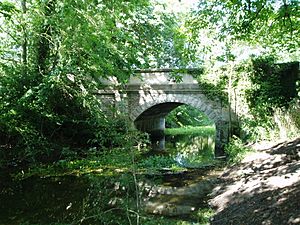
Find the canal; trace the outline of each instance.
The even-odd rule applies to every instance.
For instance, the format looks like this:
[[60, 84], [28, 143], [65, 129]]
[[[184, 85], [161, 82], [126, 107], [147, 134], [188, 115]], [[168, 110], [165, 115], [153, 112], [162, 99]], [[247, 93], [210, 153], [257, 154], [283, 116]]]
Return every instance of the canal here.
[[90, 170], [80, 174], [80, 169], [85, 168], [83, 163], [75, 172], [54, 173], [36, 172], [29, 176], [20, 176], [13, 177], [1, 176], [0, 189], [0, 224], [7, 225], [20, 224], [24, 225], [41, 224], [146, 224], [199, 224], [212, 212], [207, 205], [207, 193], [212, 189], [210, 179], [213, 178], [215, 173], [213, 156], [215, 127], [201, 127], [199, 128], [183, 128], [166, 130], [166, 149], [162, 152], [150, 152], [141, 154], [134, 160], [135, 166], [129, 168], [116, 162], [114, 167], [104, 166], [106, 160], [109, 163], [126, 157], [126, 153], [115, 154], [116, 159], [107, 159], [97, 162], [94, 158], [95, 166]]

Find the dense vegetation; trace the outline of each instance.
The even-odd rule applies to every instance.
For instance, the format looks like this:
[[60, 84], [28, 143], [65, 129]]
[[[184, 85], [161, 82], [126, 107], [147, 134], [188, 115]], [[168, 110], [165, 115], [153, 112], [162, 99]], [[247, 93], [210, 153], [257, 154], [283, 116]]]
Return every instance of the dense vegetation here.
[[173, 63], [163, 60], [163, 54], [171, 54], [168, 58], [176, 61], [177, 47], [167, 46], [170, 38], [176, 37], [176, 26], [175, 19], [171, 16], [159, 11], [155, 12], [153, 6], [147, 1], [121, 2], [99, 1], [28, 1], [24, 0], [19, 2], [4, 1], [0, 3], [1, 28], [0, 69], [0, 119], [1, 155], [0, 166], [12, 165], [16, 166], [24, 163], [43, 162], [53, 161], [72, 156], [83, 157], [90, 148], [100, 151], [122, 145], [129, 129], [127, 122], [119, 115], [113, 118], [104, 112], [100, 102], [93, 93], [101, 87], [100, 78], [108, 78], [115, 75], [120, 83], [124, 83], [132, 73], [134, 68], [155, 67]]
[[[145, 0], [129, 2], [83, 1], [24, 1], [17, 3], [6, 1], [0, 3], [1, 27], [1, 57], [0, 61], [1, 83], [0, 111], [1, 165], [15, 165], [26, 162], [53, 161], [72, 155], [85, 156], [87, 149], [102, 149], [122, 146], [123, 135], [127, 135], [130, 129], [126, 121], [119, 115], [113, 119], [105, 112], [99, 100], [92, 94], [102, 86], [98, 79], [114, 76], [122, 83], [126, 83], [135, 68], [200, 66], [204, 68], [204, 74], [199, 75], [199, 83], [208, 96], [216, 97], [231, 104], [250, 134], [257, 133], [258, 127], [267, 127], [274, 128], [274, 113], [292, 113], [297, 127], [297, 91], [293, 85], [293, 94], [284, 92], [284, 80], [288, 80], [292, 86], [297, 80], [281, 77], [276, 60], [281, 57], [296, 59], [299, 52], [295, 49], [299, 46], [299, 31], [293, 28], [298, 26], [299, 6], [296, 1], [275, 4], [269, 1], [243, 2], [222, 2], [208, 1], [200, 2], [198, 8], [190, 14], [178, 15]], [[272, 57], [253, 58], [247, 62], [239, 60], [239, 56], [235, 49], [240, 48], [262, 48], [271, 53]], [[167, 124], [179, 125], [188, 111], [183, 108], [172, 113]], [[241, 104], [247, 105], [245, 112], [237, 112]], [[214, 48], [215, 43], [221, 46], [217, 55]], [[198, 122], [194, 121], [185, 121], [188, 125]], [[193, 117], [197, 114], [188, 110]]]
[[178, 107], [169, 113], [166, 118], [166, 127], [175, 128], [179, 127], [194, 126], [202, 126], [213, 125], [213, 122], [209, 120], [209, 119], [205, 114], [194, 108], [190, 106], [187, 105], [183, 105]]
[[286, 62], [299, 61], [299, 28], [298, 30], [300, 13], [298, 1], [278, 1], [258, 0], [256, 1], [200, 1], [198, 7], [190, 16], [186, 23], [191, 49], [198, 59], [203, 59], [204, 74], [200, 75], [198, 79], [201, 86], [205, 89], [209, 96], [219, 96], [223, 103], [228, 102], [232, 109], [232, 113], [237, 114], [242, 131], [242, 136], [246, 141], [253, 140], [282, 138], [299, 135], [299, 89], [299, 66], [298, 62], [290, 63]]
[[[147, 136], [133, 129], [128, 118], [113, 107], [108, 110], [94, 94], [103, 87], [101, 81], [108, 78], [115, 78], [120, 84], [121, 89], [136, 69], [169, 67], [178, 69], [191, 68], [201, 68], [201, 73], [196, 75], [200, 85], [207, 97], [219, 101], [231, 107], [231, 113], [237, 115], [241, 133], [240, 138], [234, 137], [226, 149], [231, 161], [239, 160], [245, 149], [242, 143], [299, 136], [300, 132], [300, 104], [299, 63], [290, 61], [299, 61], [300, 51], [300, 6], [298, 1], [290, 0], [277, 1], [265, 0], [245, 1], [241, 0], [231, 1], [199, 1], [198, 6], [191, 11], [177, 14], [155, 1], [144, 0], [124, 1], [92, 0], [30, 0], [10, 1], [0, 1], [0, 168], [6, 169], [13, 168], [19, 172], [14, 174], [14, 179], [24, 179], [32, 175], [49, 176], [63, 176], [67, 174], [85, 174], [101, 172], [103, 176], [110, 176], [114, 178], [109, 185], [116, 183], [120, 177], [113, 177], [111, 173], [124, 173], [122, 184], [126, 190], [126, 200], [122, 202], [121, 213], [113, 220], [114, 213], [106, 210], [101, 201], [88, 203], [101, 205], [98, 210], [87, 215], [93, 221], [102, 222], [140, 224], [157, 224], [164, 219], [139, 218], [138, 195], [132, 200], [128, 193], [138, 193], [137, 172], [146, 171], [150, 168], [156, 172], [165, 167], [180, 169], [172, 157], [152, 156], [147, 159], [143, 158], [148, 142]], [[188, 106], [181, 106], [170, 113], [166, 121], [168, 127], [205, 126], [213, 124], [202, 113]], [[96, 191], [102, 190], [102, 185], [91, 182]], [[134, 213], [129, 211], [128, 204], [136, 204]], [[174, 224], [172, 220], [164, 220], [161, 224]], [[214, 132], [211, 127], [204, 127], [209, 134]], [[105, 219], [100, 216], [104, 213], [111, 215]], [[174, 74], [175, 78], [180, 82], [180, 75]], [[211, 150], [205, 153], [212, 159]], [[172, 130], [173, 134], [182, 130]], [[25, 174], [23, 168], [29, 168]]]
[[[237, 115], [241, 129], [241, 137], [246, 141], [271, 140], [271, 139], [293, 137], [299, 134], [300, 123], [298, 115], [299, 111], [299, 101], [298, 72], [299, 62], [289, 63], [277, 63], [274, 56], [263, 56], [255, 57], [253, 56], [248, 59], [240, 62], [234, 61], [228, 65], [219, 67], [214, 70], [216, 79], [209, 82], [216, 83], [215, 88], [218, 88], [220, 83], [224, 86], [218, 90], [226, 93], [228, 103], [231, 107], [231, 113]], [[208, 70], [206, 76], [209, 76], [210, 70]]]

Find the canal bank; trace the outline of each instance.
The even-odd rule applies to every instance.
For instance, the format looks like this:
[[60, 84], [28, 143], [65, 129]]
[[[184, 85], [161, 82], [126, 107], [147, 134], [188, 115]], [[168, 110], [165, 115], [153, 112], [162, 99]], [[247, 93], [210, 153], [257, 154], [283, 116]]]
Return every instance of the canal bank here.
[[172, 134], [166, 137], [168, 148], [163, 152], [155, 152], [139, 148], [128, 151], [128, 149], [119, 149], [99, 155], [95, 155], [83, 160], [70, 161], [62, 160], [52, 165], [43, 165], [16, 173], [9, 179], [2, 180], [0, 196], [1, 205], [0, 214], [0, 224], [10, 225], [16, 224], [121, 224], [188, 224], [207, 223], [212, 212], [207, 203], [207, 194], [212, 188], [216, 178], [215, 169], [216, 164], [213, 160], [213, 132], [208, 132], [209, 128], [201, 128], [198, 132], [194, 130]]

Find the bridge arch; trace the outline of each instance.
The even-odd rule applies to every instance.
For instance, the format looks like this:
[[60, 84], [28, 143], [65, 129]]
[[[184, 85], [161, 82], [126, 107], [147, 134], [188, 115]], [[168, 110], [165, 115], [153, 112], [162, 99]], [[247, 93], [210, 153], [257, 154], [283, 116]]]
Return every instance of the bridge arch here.
[[216, 128], [215, 151], [215, 156], [224, 155], [224, 145], [228, 143], [231, 127], [230, 121], [237, 121], [237, 117], [233, 114], [229, 107], [216, 97], [213, 100], [205, 95], [206, 91], [202, 90], [197, 81], [193, 75], [193, 69], [180, 74], [181, 78], [181, 82], [176, 82], [173, 75], [174, 69], [151, 69], [149, 70], [137, 70], [134, 76], [131, 76], [128, 82], [124, 87], [124, 90], [120, 91], [120, 85], [114, 80], [107, 80], [102, 82], [107, 87], [98, 93], [99, 97], [102, 96], [104, 102], [108, 105], [114, 104], [121, 111], [127, 112], [129, 117], [138, 129], [146, 132], [164, 129], [164, 118], [171, 110], [181, 104], [186, 104], [192, 106], [206, 114], [210, 120], [214, 121]]
[[[148, 111], [149, 109], [161, 104], [171, 103], [178, 104], [184, 104], [189, 105], [193, 107], [206, 114], [210, 120], [217, 124], [221, 120], [226, 120], [224, 117], [224, 113], [220, 112], [220, 108], [216, 104], [209, 100], [203, 95], [199, 94], [196, 96], [192, 96], [185, 94], [167, 94], [151, 95], [145, 98], [147, 99], [139, 101], [139, 103], [131, 113], [130, 117], [132, 121], [135, 121], [141, 117], [143, 113]], [[167, 114], [171, 111], [170, 110]]]
[[140, 90], [138, 94], [136, 93], [136, 98], [131, 97], [130, 99], [133, 99], [131, 103], [130, 117], [137, 129], [150, 133], [164, 130], [165, 126], [165, 116], [174, 109], [180, 105], [186, 104], [191, 106], [206, 114], [211, 121], [213, 121], [216, 127], [215, 148], [215, 155], [217, 156], [224, 155], [224, 147], [229, 138], [229, 134], [228, 111], [226, 111], [220, 102], [210, 100], [203, 93], [179, 93], [152, 91], [144, 91]]

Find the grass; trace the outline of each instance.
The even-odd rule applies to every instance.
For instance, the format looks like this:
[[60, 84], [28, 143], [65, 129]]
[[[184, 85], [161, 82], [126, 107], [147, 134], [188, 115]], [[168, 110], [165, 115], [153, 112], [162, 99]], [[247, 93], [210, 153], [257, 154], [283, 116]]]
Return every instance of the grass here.
[[96, 156], [93, 155], [86, 158], [78, 159], [75, 160], [69, 159], [60, 160], [51, 164], [44, 164], [32, 165], [28, 170], [19, 172], [12, 176], [17, 180], [25, 179], [32, 176], [47, 177], [55, 176], [76, 175], [81, 175], [90, 173], [94, 173], [99, 175], [108, 176], [124, 172], [128, 172], [131, 170], [132, 160], [131, 155], [128, 150], [122, 149], [114, 149], [110, 151], [102, 153]]
[[168, 135], [174, 135], [172, 136], [179, 135], [202, 135], [207, 136], [214, 135], [215, 133], [215, 127], [213, 126], [201, 126], [197, 127], [185, 126], [187, 127], [173, 128], [166, 128], [165, 130], [165, 134]]

